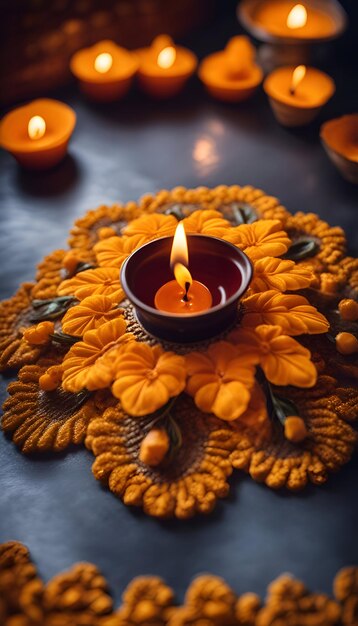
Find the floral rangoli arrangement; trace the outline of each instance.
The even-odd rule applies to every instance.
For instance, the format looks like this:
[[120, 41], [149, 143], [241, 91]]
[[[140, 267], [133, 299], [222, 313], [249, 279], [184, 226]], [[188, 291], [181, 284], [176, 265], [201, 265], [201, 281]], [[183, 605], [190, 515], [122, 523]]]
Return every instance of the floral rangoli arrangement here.
[[280, 576], [268, 586], [266, 598], [263, 603], [258, 595], [248, 592], [238, 596], [222, 578], [209, 574], [201, 575], [192, 581], [186, 592], [183, 604], [179, 604], [172, 589], [160, 578], [155, 576], [144, 576], [133, 579], [122, 595], [122, 603], [118, 609], [114, 609], [107, 582], [96, 566], [90, 563], [77, 563], [69, 570], [55, 576], [45, 584], [41, 579], [26, 547], [19, 542], [11, 541], [0, 546], [0, 619], [3, 626], [304, 626], [356, 626], [358, 619], [358, 568], [346, 567], [338, 572], [333, 582], [333, 597], [319, 592], [312, 592], [300, 581], [287, 574]]
[[[0, 369], [19, 368], [18, 379], [8, 385], [9, 397], [5, 402], [2, 426], [24, 453], [62, 450], [71, 445], [84, 443], [96, 456], [92, 472], [128, 505], [140, 506], [152, 516], [185, 518], [212, 511], [217, 499], [228, 494], [227, 478], [235, 468], [248, 472], [253, 479], [273, 488], [302, 489], [309, 481], [319, 485], [351, 458], [358, 438], [352, 424], [358, 418], [357, 403], [358, 260], [347, 256], [343, 230], [326, 224], [313, 214], [290, 214], [277, 199], [249, 186], [188, 189], [181, 187], [142, 198], [141, 202], [98, 208], [76, 222], [70, 234], [69, 250], [55, 250], [39, 266], [35, 284], [24, 283], [11, 299], [2, 303], [0, 313]], [[239, 247], [253, 262], [253, 279], [239, 306], [236, 324], [217, 337], [197, 344], [174, 344], [155, 339], [140, 326], [119, 281], [120, 268], [127, 257], [141, 245], [158, 237], [173, 236], [179, 219], [187, 232], [219, 237]]]

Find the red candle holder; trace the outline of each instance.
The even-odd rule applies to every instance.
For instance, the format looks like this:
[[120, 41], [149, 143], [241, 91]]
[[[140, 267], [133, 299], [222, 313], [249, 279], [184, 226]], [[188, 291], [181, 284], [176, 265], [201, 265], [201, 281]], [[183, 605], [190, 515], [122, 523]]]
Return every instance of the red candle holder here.
[[160, 238], [143, 245], [132, 253], [123, 264], [120, 278], [123, 289], [134, 307], [138, 321], [148, 333], [160, 339], [177, 343], [201, 341], [218, 335], [235, 321], [238, 309], [238, 302], [249, 286], [253, 272], [250, 260], [241, 250], [230, 243], [218, 238], [203, 235], [187, 234], [189, 253], [189, 269], [194, 279], [204, 284], [210, 290], [212, 297], [212, 306], [203, 312], [182, 314], [168, 313], [155, 308], [154, 303], [155, 295], [160, 287], [174, 278], [169, 261], [173, 238], [169, 237]]

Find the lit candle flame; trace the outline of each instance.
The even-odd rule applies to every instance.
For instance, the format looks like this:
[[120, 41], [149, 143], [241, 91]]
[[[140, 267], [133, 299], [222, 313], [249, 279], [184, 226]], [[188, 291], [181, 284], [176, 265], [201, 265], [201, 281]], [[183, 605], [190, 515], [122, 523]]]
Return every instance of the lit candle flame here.
[[288, 15], [286, 24], [288, 28], [292, 29], [296, 29], [305, 26], [307, 19], [307, 11], [304, 5], [300, 4], [296, 4], [291, 10]]
[[95, 58], [94, 65], [94, 67], [97, 72], [103, 74], [108, 72], [111, 68], [113, 64], [113, 58], [111, 54], [105, 52], [100, 54]]
[[189, 258], [187, 240], [184, 227], [182, 222], [179, 222], [174, 235], [170, 258], [170, 264], [173, 269], [175, 279], [185, 292], [184, 299], [186, 302], [188, 298], [188, 291], [192, 282], [192, 277], [187, 267], [189, 262]]
[[298, 86], [302, 81], [305, 76], [306, 72], [306, 66], [302, 65], [298, 65], [293, 72], [291, 81], [290, 90], [290, 95], [294, 95]]
[[176, 51], [175, 47], [171, 46], [167, 46], [160, 51], [157, 57], [157, 63], [160, 68], [164, 69], [168, 69], [173, 66], [174, 63], [176, 59]]
[[41, 116], [37, 115], [32, 117], [29, 121], [28, 126], [28, 134], [29, 138], [33, 140], [37, 140], [43, 137], [46, 131], [46, 122]]
[[174, 275], [176, 280], [185, 292], [183, 298], [184, 301], [188, 301], [188, 292], [190, 287], [192, 283], [192, 279], [191, 275], [189, 271], [185, 266], [180, 263], [176, 263], [174, 266]]

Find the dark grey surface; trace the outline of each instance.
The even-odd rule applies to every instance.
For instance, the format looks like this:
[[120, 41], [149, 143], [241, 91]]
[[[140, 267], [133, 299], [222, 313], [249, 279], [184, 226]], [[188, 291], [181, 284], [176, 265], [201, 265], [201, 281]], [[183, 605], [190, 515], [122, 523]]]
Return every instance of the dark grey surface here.
[[[21, 282], [33, 278], [35, 265], [47, 253], [64, 245], [72, 220], [100, 204], [137, 199], [141, 194], [178, 185], [252, 184], [278, 197], [291, 210], [313, 211], [334, 224], [342, 225], [347, 231], [351, 254], [358, 249], [358, 235], [356, 227], [357, 189], [342, 180], [325, 155], [318, 140], [319, 122], [355, 109], [352, 69], [332, 65], [331, 72], [337, 80], [338, 92], [317, 123], [308, 129], [286, 130], [276, 124], [263, 94], [240, 106], [229, 106], [210, 100], [196, 83], [174, 102], [153, 103], [135, 94], [121, 104], [99, 107], [86, 102], [74, 87], [53, 95], [69, 103], [77, 111], [78, 121], [68, 158], [53, 172], [34, 174], [21, 172], [8, 154], [1, 153], [1, 218], [0, 241], [1, 297], [9, 297]], [[78, 560], [94, 561], [106, 575], [117, 599], [131, 577], [147, 573], [162, 575], [181, 595], [192, 577], [204, 570], [224, 576], [237, 591], [253, 590], [262, 594], [268, 582], [282, 571], [290, 571], [314, 587], [329, 592], [335, 571], [344, 564], [357, 563], [358, 547], [355, 539], [358, 520], [356, 489], [358, 477], [357, 456], [323, 487], [309, 487], [300, 495], [276, 493], [236, 471], [231, 481], [231, 496], [218, 504], [215, 514], [188, 522], [159, 522], [127, 508], [97, 482], [91, 474], [92, 455], [83, 449], [39, 459], [25, 457], [1, 434], [0, 439], [0, 540], [17, 539], [27, 543], [45, 579]], [[199, 52], [220, 48], [234, 25], [218, 24], [196, 41]]]

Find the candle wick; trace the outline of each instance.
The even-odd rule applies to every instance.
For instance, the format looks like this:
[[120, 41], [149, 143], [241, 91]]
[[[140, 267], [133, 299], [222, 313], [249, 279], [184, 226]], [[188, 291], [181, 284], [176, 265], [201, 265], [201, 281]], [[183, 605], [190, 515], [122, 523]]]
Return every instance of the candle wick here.
[[290, 95], [294, 96], [295, 94], [295, 88], [291, 87], [290, 87], [289, 91]]
[[185, 302], [189, 302], [188, 292], [190, 287], [190, 282], [185, 282], [185, 293], [183, 297], [183, 301]]

